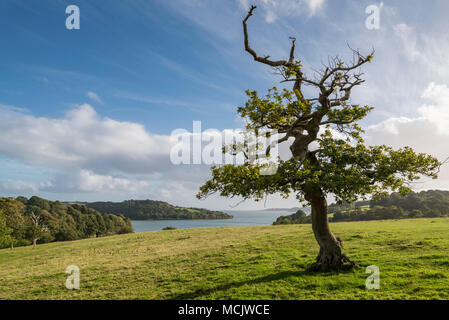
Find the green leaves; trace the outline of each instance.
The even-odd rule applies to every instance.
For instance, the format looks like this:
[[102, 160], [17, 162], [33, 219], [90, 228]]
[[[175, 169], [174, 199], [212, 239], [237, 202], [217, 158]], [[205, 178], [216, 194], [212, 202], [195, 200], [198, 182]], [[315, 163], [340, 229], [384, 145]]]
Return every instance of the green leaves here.
[[364, 197], [370, 195], [383, 195], [394, 190], [404, 193], [411, 191], [408, 183], [418, 180], [423, 176], [437, 177], [440, 162], [431, 156], [424, 154], [418, 154], [408, 147], [397, 150], [384, 146], [372, 146], [368, 147], [361, 143], [354, 145], [340, 139], [334, 139], [328, 135], [321, 140], [319, 157], [321, 177], [319, 183], [325, 192], [333, 194], [337, 199], [346, 202], [356, 201], [359, 196]]
[[301, 73], [302, 65], [300, 61], [297, 61], [287, 66], [283, 66], [282, 68], [283, 73], [287, 79], [298, 76]]
[[0, 248], [4, 248], [10, 246], [13, 240], [12, 236], [11, 235], [13, 231], [12, 229], [8, 227], [6, 222], [6, 218], [2, 211], [0, 209]]
[[343, 124], [347, 124], [359, 121], [364, 118], [370, 111], [374, 109], [373, 107], [367, 106], [360, 107], [360, 105], [349, 105], [344, 102], [340, 108], [334, 108], [328, 111], [326, 115], [327, 119], [324, 121], [337, 124], [341, 123]]
[[248, 100], [244, 107], [239, 107], [238, 112], [241, 117], [247, 119], [248, 121], [247, 129], [255, 129], [266, 128], [280, 130], [291, 127], [299, 117], [310, 114], [312, 110], [312, 103], [298, 101], [294, 92], [284, 89], [280, 93], [277, 87], [268, 90], [268, 94], [263, 98], [259, 98], [257, 91], [253, 91], [247, 90]]

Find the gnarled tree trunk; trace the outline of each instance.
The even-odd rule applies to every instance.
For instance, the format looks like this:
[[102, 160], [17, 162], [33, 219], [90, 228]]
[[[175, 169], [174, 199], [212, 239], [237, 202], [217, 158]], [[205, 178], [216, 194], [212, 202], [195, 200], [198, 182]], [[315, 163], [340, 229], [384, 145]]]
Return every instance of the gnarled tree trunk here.
[[333, 267], [337, 268], [341, 268], [345, 262], [349, 262], [353, 267], [354, 264], [347, 256], [342, 253], [342, 240], [334, 236], [329, 227], [328, 218], [327, 202], [323, 193], [320, 189], [307, 197], [311, 204], [312, 210], [312, 228], [316, 239], [320, 247], [320, 249], [314, 269], [323, 271]]

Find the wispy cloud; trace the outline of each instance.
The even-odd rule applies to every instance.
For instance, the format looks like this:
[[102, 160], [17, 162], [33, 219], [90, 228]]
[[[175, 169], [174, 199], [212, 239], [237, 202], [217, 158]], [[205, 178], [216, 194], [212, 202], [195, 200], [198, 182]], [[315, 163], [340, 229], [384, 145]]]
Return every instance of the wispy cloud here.
[[210, 110], [212, 109], [221, 108], [219, 109], [234, 111], [236, 106], [229, 103], [212, 100], [203, 99], [193, 100], [179, 99], [168, 97], [145, 96], [133, 93], [127, 92], [117, 92], [114, 96], [118, 98], [125, 99], [133, 101], [147, 103], [153, 105], [165, 106], [186, 109], [190, 110], [196, 113], [210, 113]]
[[102, 100], [98, 95], [98, 94], [95, 93], [91, 91], [88, 91], [86, 94], [87, 97], [96, 102], [102, 105], [104, 105], [103, 101]]
[[27, 109], [14, 106], [0, 104], [0, 110], [5, 111], [19, 112], [22, 113], [29, 112], [29, 110]]
[[318, 11], [319, 10], [324, 7], [325, 1], [326, 0], [308, 0], [305, 2], [307, 2], [311, 15], [315, 15]]
[[326, 0], [259, 0], [255, 1], [245, 0], [237, 0], [241, 8], [248, 10], [251, 4], [255, 4], [262, 7], [265, 14], [265, 21], [269, 23], [274, 23], [280, 18], [288, 16], [298, 16], [306, 14], [313, 16], [323, 9], [325, 4]]
[[35, 78], [37, 79], [36, 80], [42, 83], [47, 84], [49, 83], [49, 79], [47, 77], [43, 76], [39, 76]]

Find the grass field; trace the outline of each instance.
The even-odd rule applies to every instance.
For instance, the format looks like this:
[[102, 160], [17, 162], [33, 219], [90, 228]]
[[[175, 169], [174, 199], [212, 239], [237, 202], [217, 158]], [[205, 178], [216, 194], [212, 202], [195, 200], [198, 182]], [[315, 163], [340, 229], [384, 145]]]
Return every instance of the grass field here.
[[[336, 223], [331, 226], [333, 231], [344, 240], [345, 253], [359, 265], [353, 270], [340, 272], [312, 273], [305, 270], [314, 261], [318, 248], [313, 237], [310, 225], [299, 225], [252, 227], [231, 227], [165, 231], [114, 236], [104, 238], [40, 245], [35, 249], [28, 247], [0, 250], [0, 299], [449, 299], [449, 218]], [[81, 288], [77, 291], [65, 289], [66, 274], [65, 270], [68, 265], [77, 265], [80, 269]], [[365, 286], [365, 267], [376, 264], [380, 269], [380, 290], [367, 290]]]

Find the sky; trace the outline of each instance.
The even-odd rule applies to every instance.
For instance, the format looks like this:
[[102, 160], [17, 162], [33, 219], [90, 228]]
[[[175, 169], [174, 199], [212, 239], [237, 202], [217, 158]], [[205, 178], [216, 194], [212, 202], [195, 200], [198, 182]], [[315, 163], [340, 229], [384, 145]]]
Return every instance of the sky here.
[[[445, 0], [424, 1], [288, 0], [81, 0], [41, 0], [0, 0], [0, 183], [0, 196], [37, 195], [51, 200], [120, 201], [127, 199], [148, 199], [168, 201], [172, 204], [220, 209], [252, 209], [299, 206], [294, 197], [285, 200], [274, 194], [261, 203], [214, 197], [200, 201], [195, 198], [198, 189], [210, 176], [209, 165], [175, 165], [169, 160], [173, 141], [170, 137], [175, 129], [193, 130], [193, 121], [201, 121], [201, 130], [214, 129], [220, 131], [240, 128], [242, 124], [235, 111], [246, 102], [245, 89], [257, 90], [261, 93], [274, 86], [280, 86], [279, 79], [270, 68], [253, 61], [243, 47], [242, 21], [251, 3], [259, 7], [248, 23], [252, 47], [262, 55], [269, 55], [274, 59], [287, 59], [290, 48], [290, 36], [297, 37], [296, 58], [301, 60], [306, 73], [310, 75], [332, 56], [351, 58], [347, 44], [368, 54], [373, 47], [376, 53], [373, 62], [364, 68], [366, 83], [354, 90], [351, 102], [370, 105], [375, 108], [362, 123], [366, 131], [366, 142], [373, 145], [386, 144], [396, 147], [412, 146], [416, 151], [430, 153], [442, 161], [449, 157], [449, 23], [447, 17], [449, 2]], [[449, 168], [443, 166], [438, 180], [424, 179], [414, 187], [416, 191], [431, 189], [449, 189]], [[71, 4], [80, 8], [80, 29], [66, 29], [66, 8]], [[365, 11], [370, 4], [380, 8], [379, 29], [368, 29], [365, 23], [370, 14]]]

